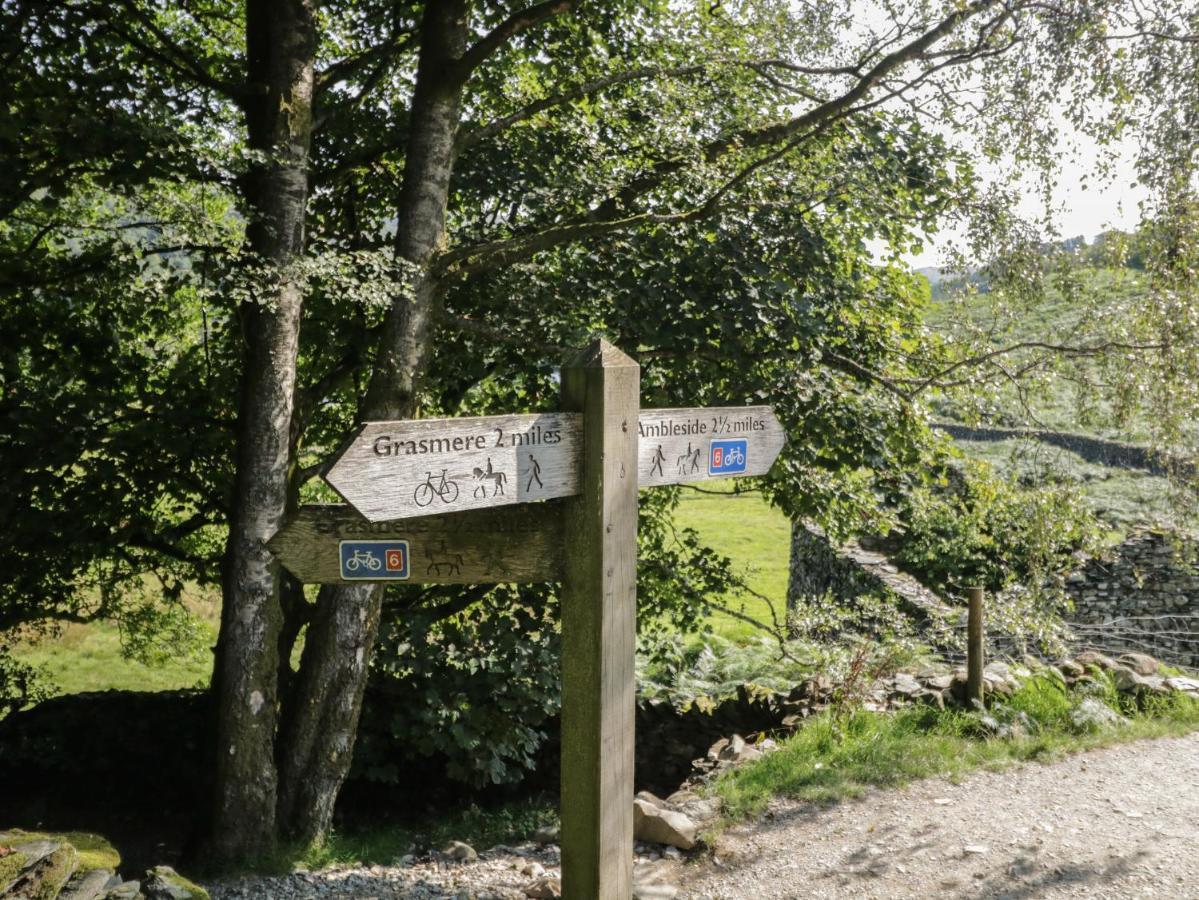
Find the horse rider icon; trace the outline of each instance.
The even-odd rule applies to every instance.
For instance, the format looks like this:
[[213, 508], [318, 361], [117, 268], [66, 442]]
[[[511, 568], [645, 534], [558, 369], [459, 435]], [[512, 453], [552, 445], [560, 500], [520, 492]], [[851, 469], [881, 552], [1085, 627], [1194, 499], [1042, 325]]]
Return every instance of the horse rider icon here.
[[535, 480], [540, 488], [544, 487], [543, 483], [540, 477], [541, 468], [539, 463], [531, 453], [528, 456], [531, 467], [529, 480], [526, 488], [526, 492], [531, 491], [532, 484]]
[[650, 473], [651, 477], [656, 471], [659, 476], [664, 475], [662, 467], [665, 460], [665, 456], [661, 444], [659, 444], [652, 457], [652, 464]]

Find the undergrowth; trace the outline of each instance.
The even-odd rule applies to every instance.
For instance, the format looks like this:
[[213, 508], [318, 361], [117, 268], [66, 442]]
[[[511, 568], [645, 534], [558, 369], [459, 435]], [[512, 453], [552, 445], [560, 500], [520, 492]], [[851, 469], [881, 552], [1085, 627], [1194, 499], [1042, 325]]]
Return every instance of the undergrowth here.
[[[1069, 690], [1060, 680], [1043, 673], [1028, 679], [1011, 697], [984, 712], [914, 707], [890, 715], [857, 709], [839, 716], [832, 709], [821, 714], [759, 761], [725, 772], [709, 789], [723, 801], [726, 823], [759, 815], [775, 796], [814, 802], [831, 802], [859, 796], [870, 786], [889, 787], [932, 775], [956, 779], [977, 768], [999, 768], [1027, 760], [1051, 761], [1068, 753], [1134, 739], [1182, 734], [1199, 729], [1199, 701], [1179, 693], [1146, 696], [1141, 702], [1117, 692], [1106, 673], [1095, 672], [1095, 681], [1080, 690]], [[1103, 703], [1121, 716], [1116, 723], [1099, 726], [1074, 714], [1087, 698]]]

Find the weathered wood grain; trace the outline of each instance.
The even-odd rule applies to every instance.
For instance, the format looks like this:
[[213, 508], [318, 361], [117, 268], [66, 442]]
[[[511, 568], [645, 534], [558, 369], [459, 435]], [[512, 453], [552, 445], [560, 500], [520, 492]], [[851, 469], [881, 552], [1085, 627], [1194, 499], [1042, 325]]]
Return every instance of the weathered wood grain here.
[[632, 891], [635, 609], [637, 545], [637, 420], [639, 396], [639, 367], [629, 358], [605, 341], [597, 341], [563, 371], [563, 407], [583, 412], [583, 449], [582, 494], [565, 502], [568, 545], [562, 603], [562, 728], [561, 799], [563, 896], [569, 900], [628, 900]]
[[325, 475], [326, 481], [368, 520], [381, 521], [544, 500], [572, 495], [578, 490], [580, 420], [576, 414], [548, 413], [536, 414], [365, 423], [336, 458]]
[[638, 419], [639, 445], [637, 467], [639, 485], [643, 488], [678, 483], [699, 481], [727, 476], [710, 471], [712, 442], [745, 438], [747, 447], [744, 471], [732, 474], [748, 476], [766, 474], [785, 444], [785, 433], [769, 406], [748, 406], [643, 410]]
[[408, 540], [412, 583], [459, 584], [561, 581], [563, 574], [563, 513], [561, 501], [371, 523], [346, 505], [305, 505], [267, 544], [284, 566], [303, 583], [342, 583], [338, 545], [341, 540]]

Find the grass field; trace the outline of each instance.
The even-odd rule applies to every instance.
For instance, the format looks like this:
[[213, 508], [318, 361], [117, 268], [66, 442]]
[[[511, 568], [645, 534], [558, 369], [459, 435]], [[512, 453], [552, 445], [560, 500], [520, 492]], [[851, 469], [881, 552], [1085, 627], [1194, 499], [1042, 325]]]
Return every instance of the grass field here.
[[[788, 572], [790, 526], [785, 516], [770, 505], [756, 492], [738, 494], [702, 492], [685, 488], [676, 515], [677, 526], [693, 528], [703, 541], [716, 552], [731, 559], [753, 591], [772, 601], [780, 617], [784, 614]], [[728, 615], [718, 613], [712, 618], [716, 633], [731, 640], [740, 641], [759, 636], [762, 632], [751, 625]], [[771, 619], [768, 602], [750, 594], [721, 598], [721, 602], [737, 611], [768, 623]]]
[[215, 642], [220, 614], [219, 594], [212, 590], [193, 590], [185, 590], [183, 601], [207, 639], [187, 654], [173, 655], [162, 664], [148, 665], [123, 655], [119, 627], [111, 622], [66, 625], [58, 636], [18, 646], [13, 653], [19, 660], [45, 669], [59, 692], [69, 694], [91, 691], [116, 690], [156, 691], [206, 687], [210, 680], [212, 659], [209, 647]]

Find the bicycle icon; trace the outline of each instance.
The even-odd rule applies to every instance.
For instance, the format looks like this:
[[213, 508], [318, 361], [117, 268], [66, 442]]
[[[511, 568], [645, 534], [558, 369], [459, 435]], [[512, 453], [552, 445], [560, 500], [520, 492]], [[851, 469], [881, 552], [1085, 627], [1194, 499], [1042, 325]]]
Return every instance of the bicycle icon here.
[[739, 447], [735, 447], [725, 453], [724, 458], [724, 465], [729, 467], [742, 466], [745, 462], [745, 455]]
[[351, 557], [344, 560], [344, 567], [347, 572], [353, 572], [357, 571], [364, 566], [368, 570], [373, 572], [381, 569], [383, 564], [381, 560], [368, 550], [356, 550]]
[[439, 479], [435, 480], [431, 472], [428, 472], [426, 481], [418, 485], [414, 492], [414, 501], [418, 507], [427, 507], [437, 498], [447, 505], [452, 503], [458, 498], [459, 490], [458, 486], [453, 479], [448, 479], [446, 475], [447, 470], [443, 469]]

